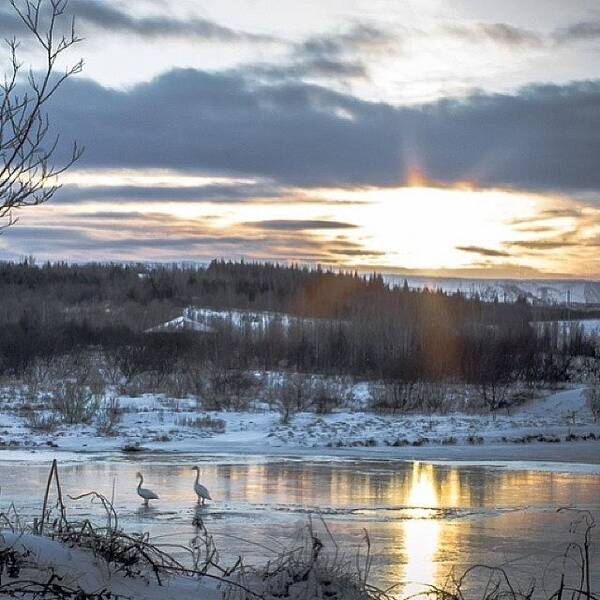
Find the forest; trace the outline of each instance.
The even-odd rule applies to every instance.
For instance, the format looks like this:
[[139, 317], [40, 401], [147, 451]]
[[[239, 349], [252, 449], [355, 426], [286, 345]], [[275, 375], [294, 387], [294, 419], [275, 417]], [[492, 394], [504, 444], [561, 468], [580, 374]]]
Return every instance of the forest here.
[[[144, 372], [169, 374], [192, 365], [208, 364], [231, 370], [256, 369], [346, 375], [396, 382], [461, 382], [492, 386], [513, 381], [564, 381], [574, 357], [595, 356], [596, 346], [575, 327], [565, 335], [553, 319], [560, 317], [560, 307], [531, 307], [523, 297], [512, 304], [434, 290], [414, 290], [405, 285], [390, 287], [379, 274], [362, 275], [300, 266], [214, 261], [207, 266], [37, 263], [30, 258], [19, 263], [0, 263], [0, 368], [3, 374], [20, 376], [34, 363], [91, 350], [103, 356], [129, 378]], [[271, 312], [274, 317], [258, 330], [228, 325], [226, 321], [209, 334], [186, 331], [147, 333], [149, 329], [180, 315], [186, 306]], [[285, 326], [278, 314], [296, 317]], [[532, 323], [546, 320], [541, 328]]]

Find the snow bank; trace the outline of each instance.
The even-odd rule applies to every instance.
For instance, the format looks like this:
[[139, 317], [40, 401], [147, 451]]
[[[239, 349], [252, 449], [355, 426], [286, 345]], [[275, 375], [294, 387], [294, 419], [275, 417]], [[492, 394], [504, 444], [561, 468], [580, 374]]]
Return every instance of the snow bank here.
[[190, 598], [194, 597], [206, 600], [216, 600], [222, 597], [214, 581], [196, 579], [180, 576], [168, 577], [161, 586], [151, 573], [138, 577], [132, 577], [120, 572], [116, 568], [108, 566], [105, 561], [95, 556], [88, 550], [77, 547], [70, 547], [62, 542], [30, 534], [3, 533], [0, 539], [0, 551], [13, 550], [16, 554], [19, 567], [18, 572], [4, 575], [2, 581], [3, 588], [7, 586], [20, 585], [27, 581], [31, 582], [46, 583], [53, 574], [59, 577], [60, 585], [78, 592], [82, 591], [88, 594], [97, 594], [103, 590], [132, 599], [164, 600]]

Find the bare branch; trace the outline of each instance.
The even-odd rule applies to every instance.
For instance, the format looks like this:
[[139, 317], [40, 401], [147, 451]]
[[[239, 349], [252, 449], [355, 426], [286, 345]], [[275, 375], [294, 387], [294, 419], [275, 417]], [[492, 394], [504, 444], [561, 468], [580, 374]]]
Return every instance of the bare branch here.
[[[24, 85], [20, 83], [23, 66], [17, 56], [20, 43], [15, 39], [6, 40], [9, 53], [9, 68], [0, 85], [0, 221], [0, 232], [17, 221], [14, 211], [29, 206], [41, 204], [51, 199], [60, 188], [58, 177], [68, 169], [81, 157], [83, 150], [75, 141], [69, 157], [63, 164], [54, 164], [53, 158], [59, 146], [60, 136], [50, 137], [50, 123], [46, 110], [47, 103], [66, 80], [82, 71], [83, 60], [66, 67], [62, 73], [56, 73], [57, 59], [82, 40], [75, 33], [75, 20], [66, 16], [68, 0], [8, 0], [11, 6], [43, 52], [44, 67], [39, 73], [29, 68]], [[58, 34], [64, 29], [66, 34]]]

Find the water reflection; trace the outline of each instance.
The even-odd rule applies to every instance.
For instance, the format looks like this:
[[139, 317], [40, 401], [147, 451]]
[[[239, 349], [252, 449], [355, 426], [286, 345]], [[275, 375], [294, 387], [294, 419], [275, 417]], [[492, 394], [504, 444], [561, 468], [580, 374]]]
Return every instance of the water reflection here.
[[435, 479], [434, 465], [424, 465], [414, 462], [408, 495], [408, 503], [410, 507], [406, 512], [408, 519], [402, 522], [402, 529], [406, 562], [402, 579], [405, 583], [402, 589], [402, 595], [407, 596], [423, 591], [423, 585], [437, 583], [437, 565], [436, 556], [439, 548], [442, 526], [441, 521], [436, 519], [435, 509], [439, 507], [439, 497]]
[[[513, 471], [475, 466], [444, 466], [423, 463], [262, 459], [234, 462], [233, 458], [197, 457], [150, 457], [66, 465], [60, 468], [63, 491], [73, 496], [94, 489], [110, 498], [115, 483], [115, 502], [120, 524], [130, 530], [142, 530], [173, 543], [188, 544], [199, 526], [205, 525], [217, 541], [223, 560], [234, 562], [240, 552], [251, 565], [269, 560], [265, 547], [277, 549], [289, 543], [295, 528], [306, 523], [309, 513], [321, 512], [340, 545], [352, 554], [363, 538], [363, 529], [368, 529], [375, 559], [372, 573], [375, 581], [384, 585], [405, 584], [398, 590], [400, 597], [423, 590], [422, 584], [443, 584], [453, 565], [458, 573], [474, 562], [499, 563], [524, 560], [523, 573], [546, 564], [552, 552], [563, 549], [568, 536], [569, 516], [556, 514], [556, 507], [571, 505], [600, 512], [599, 476], [529, 471]], [[14, 500], [24, 517], [38, 516], [48, 472], [47, 465], [30, 464], [25, 471], [20, 464], [0, 463], [1, 509]], [[145, 510], [135, 491], [135, 472], [144, 469], [161, 499]], [[216, 501], [198, 511], [193, 485], [195, 476], [189, 467], [197, 461], [202, 467], [202, 483], [209, 488]], [[71, 516], [103, 522], [102, 509], [88, 502], [70, 506]]]

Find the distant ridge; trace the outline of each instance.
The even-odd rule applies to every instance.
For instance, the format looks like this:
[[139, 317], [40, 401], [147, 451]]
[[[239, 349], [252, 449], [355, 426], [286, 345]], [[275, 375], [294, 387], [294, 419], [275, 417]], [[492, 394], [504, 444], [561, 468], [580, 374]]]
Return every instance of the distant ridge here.
[[446, 292], [460, 292], [470, 297], [477, 295], [483, 299], [490, 300], [497, 298], [502, 301], [514, 301], [519, 297], [525, 297], [534, 304], [553, 305], [580, 305], [593, 306], [600, 305], [600, 281], [570, 280], [501, 279], [495, 280], [485, 279], [408, 276], [384, 274], [384, 279], [388, 284], [402, 286], [406, 280], [410, 288], [419, 289], [427, 288], [432, 289], [440, 289]]

